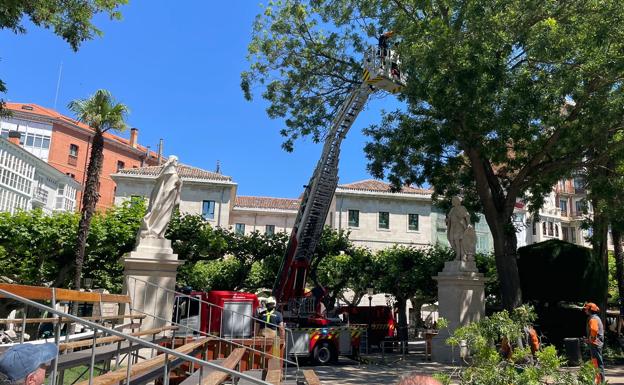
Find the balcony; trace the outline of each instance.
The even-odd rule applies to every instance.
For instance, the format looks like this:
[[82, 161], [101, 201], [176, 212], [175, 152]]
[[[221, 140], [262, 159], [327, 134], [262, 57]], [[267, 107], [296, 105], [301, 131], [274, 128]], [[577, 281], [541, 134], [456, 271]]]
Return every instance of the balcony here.
[[33, 198], [33, 203], [41, 204], [42, 205], [46, 205], [48, 200], [48, 191], [40, 187], [38, 187], [35, 191]]

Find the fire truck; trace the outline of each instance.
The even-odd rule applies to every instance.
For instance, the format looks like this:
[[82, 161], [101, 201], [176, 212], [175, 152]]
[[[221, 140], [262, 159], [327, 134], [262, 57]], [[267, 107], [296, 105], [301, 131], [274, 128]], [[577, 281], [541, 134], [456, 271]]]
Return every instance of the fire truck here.
[[[312, 258], [322, 233], [338, 181], [338, 165], [341, 143], [370, 96], [377, 92], [397, 93], [405, 86], [405, 76], [400, 73], [400, 62], [396, 51], [371, 47], [365, 54], [360, 82], [350, 93], [338, 110], [327, 134], [321, 155], [313, 174], [302, 195], [302, 199], [283, 259], [272, 291], [287, 327], [293, 330], [293, 339], [287, 341], [286, 350], [289, 356], [310, 357], [318, 364], [328, 364], [336, 361], [339, 355], [357, 356], [360, 350], [360, 344], [367, 342], [361, 338], [367, 332], [367, 325], [346, 323], [337, 318], [326, 317], [320, 309], [325, 290], [321, 286], [306, 290], [308, 272]], [[215, 291], [207, 293], [191, 291], [190, 296], [200, 301], [191, 301], [187, 298], [176, 298], [174, 317], [177, 321], [195, 331], [218, 332], [222, 335], [247, 336], [252, 331], [251, 316], [257, 312], [258, 300], [255, 294]], [[231, 316], [225, 316], [226, 309], [236, 310], [236, 314], [246, 314], [245, 320], [236, 320]], [[209, 304], [219, 305], [214, 310]]]
[[339, 108], [326, 137], [321, 155], [313, 174], [302, 195], [302, 199], [283, 259], [272, 292], [288, 326], [294, 330], [295, 343], [288, 348], [288, 354], [310, 357], [318, 364], [326, 364], [336, 361], [339, 355], [357, 355], [360, 349], [361, 336], [367, 329], [367, 325], [344, 324], [337, 318], [329, 318], [321, 313], [321, 303], [324, 293], [323, 287], [316, 287], [306, 292], [307, 276], [313, 255], [321, 236], [338, 182], [338, 166], [341, 143], [371, 95], [377, 92], [397, 93], [405, 86], [405, 75], [400, 73], [400, 63], [398, 55], [395, 51], [371, 47], [365, 54], [361, 79], [359, 84], [353, 88], [347, 98]]

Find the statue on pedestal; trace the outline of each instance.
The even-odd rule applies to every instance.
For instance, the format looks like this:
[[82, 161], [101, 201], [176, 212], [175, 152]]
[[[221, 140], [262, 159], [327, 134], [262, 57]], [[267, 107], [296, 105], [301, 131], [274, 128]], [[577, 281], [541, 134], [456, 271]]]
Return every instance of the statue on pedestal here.
[[459, 197], [456, 196], [452, 198], [452, 207], [446, 216], [447, 236], [451, 247], [455, 252], [455, 261], [472, 261], [476, 252], [476, 233], [470, 221], [470, 216], [466, 208], [462, 205]]
[[182, 182], [177, 172], [178, 158], [171, 155], [159, 174], [154, 187], [151, 193], [148, 210], [142, 220], [138, 235], [138, 244], [143, 239], [148, 238], [165, 239], [165, 234], [175, 206], [179, 204]]

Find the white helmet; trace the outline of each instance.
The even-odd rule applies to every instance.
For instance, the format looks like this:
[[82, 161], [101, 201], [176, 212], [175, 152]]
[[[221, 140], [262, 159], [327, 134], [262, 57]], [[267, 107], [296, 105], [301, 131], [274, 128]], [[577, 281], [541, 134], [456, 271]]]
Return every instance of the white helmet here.
[[268, 297], [266, 301], [267, 304], [274, 304], [275, 306], [276, 302], [276, 301], [274, 297], [272, 296], [270, 297]]

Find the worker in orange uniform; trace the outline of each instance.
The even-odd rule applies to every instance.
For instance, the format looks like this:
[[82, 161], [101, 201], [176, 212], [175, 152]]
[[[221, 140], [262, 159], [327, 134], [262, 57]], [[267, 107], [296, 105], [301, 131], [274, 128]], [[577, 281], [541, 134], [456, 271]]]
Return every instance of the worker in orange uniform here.
[[596, 378], [596, 383], [604, 383], [605, 379], [604, 366], [602, 354], [602, 349], [604, 342], [604, 328], [601, 320], [597, 313], [601, 310], [599, 308], [595, 303], [588, 302], [583, 307], [583, 311], [588, 315], [587, 330], [587, 338], [585, 341], [589, 344], [592, 363], [594, 367], [598, 369], [599, 371]]

